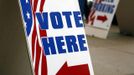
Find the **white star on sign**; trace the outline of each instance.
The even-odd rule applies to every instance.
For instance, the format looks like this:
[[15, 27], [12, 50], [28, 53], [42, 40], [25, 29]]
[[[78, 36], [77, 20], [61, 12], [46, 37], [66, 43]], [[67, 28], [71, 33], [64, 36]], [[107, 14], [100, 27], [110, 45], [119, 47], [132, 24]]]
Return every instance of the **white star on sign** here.
[[26, 15], [29, 20], [30, 18], [30, 13], [28, 12], [27, 11]]
[[30, 3], [28, 2], [30, 1], [26, 0], [26, 3]]

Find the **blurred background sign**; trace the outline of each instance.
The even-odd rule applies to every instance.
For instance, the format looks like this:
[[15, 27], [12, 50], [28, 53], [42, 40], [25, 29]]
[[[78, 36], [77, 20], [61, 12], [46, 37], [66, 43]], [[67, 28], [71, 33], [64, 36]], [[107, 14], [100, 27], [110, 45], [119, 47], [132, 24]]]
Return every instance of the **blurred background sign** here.
[[88, 17], [87, 24], [85, 25], [86, 27], [86, 31], [88, 35], [94, 36], [102, 38], [107, 38], [107, 35], [110, 28], [111, 24], [113, 20], [114, 15], [116, 11], [119, 1], [120, 0], [93, 0], [93, 2], [90, 13]]

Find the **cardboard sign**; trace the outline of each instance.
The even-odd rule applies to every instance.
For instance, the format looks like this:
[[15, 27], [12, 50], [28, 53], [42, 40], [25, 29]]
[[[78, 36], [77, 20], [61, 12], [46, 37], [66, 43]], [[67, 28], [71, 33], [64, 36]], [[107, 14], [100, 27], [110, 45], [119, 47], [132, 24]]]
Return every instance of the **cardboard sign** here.
[[119, 2], [119, 0], [93, 0], [93, 4], [90, 15], [89, 16], [88, 25], [91, 25], [95, 27], [104, 29], [109, 30], [109, 29], [111, 25], [111, 23], [113, 19], [113, 17], [117, 8], [117, 6]]
[[29, 49], [29, 53], [33, 70], [34, 75], [94, 75], [90, 57], [89, 50], [84, 30], [78, 2], [77, 0], [20, 0], [20, 6], [21, 8], [24, 25], [25, 33], [26, 33], [26, 37]]

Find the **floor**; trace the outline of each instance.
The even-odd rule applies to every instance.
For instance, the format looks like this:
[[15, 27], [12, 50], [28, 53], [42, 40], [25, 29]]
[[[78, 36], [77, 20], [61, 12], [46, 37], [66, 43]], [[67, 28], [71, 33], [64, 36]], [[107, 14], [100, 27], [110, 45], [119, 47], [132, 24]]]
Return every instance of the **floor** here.
[[119, 29], [115, 26], [113, 27], [112, 27], [108, 36], [108, 39], [101, 39], [93, 37], [91, 37], [87, 36], [88, 40], [89, 48], [90, 48], [90, 52], [92, 60], [94, 70], [95, 74], [96, 75], [134, 75], [134, 37], [120, 35], [119, 33]]

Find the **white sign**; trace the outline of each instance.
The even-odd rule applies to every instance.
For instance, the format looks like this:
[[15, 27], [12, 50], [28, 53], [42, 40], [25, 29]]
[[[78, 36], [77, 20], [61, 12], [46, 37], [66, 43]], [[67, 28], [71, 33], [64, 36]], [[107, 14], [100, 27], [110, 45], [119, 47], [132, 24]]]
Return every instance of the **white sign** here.
[[94, 0], [93, 3], [93, 4], [90, 15], [89, 16], [88, 25], [91, 25], [95, 27], [104, 29], [109, 30], [109, 29], [111, 25], [111, 23], [113, 19], [113, 17], [116, 11], [119, 1], [120, 0]]
[[89, 50], [86, 38], [82, 20], [78, 3], [78, 0], [20, 0], [20, 5], [22, 13], [24, 25], [25, 33], [26, 33], [26, 37], [29, 49], [29, 54], [31, 59], [31, 63], [33, 68], [33, 71], [35, 75], [94, 75], [90, 57]]

